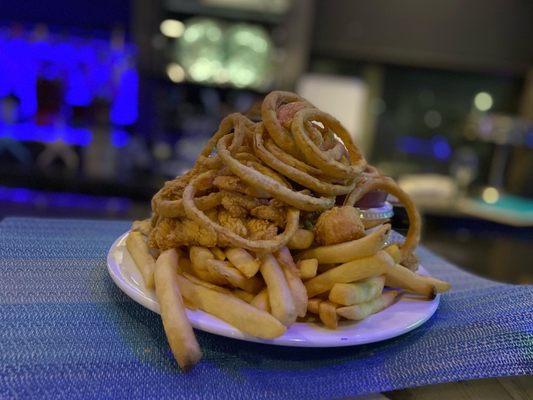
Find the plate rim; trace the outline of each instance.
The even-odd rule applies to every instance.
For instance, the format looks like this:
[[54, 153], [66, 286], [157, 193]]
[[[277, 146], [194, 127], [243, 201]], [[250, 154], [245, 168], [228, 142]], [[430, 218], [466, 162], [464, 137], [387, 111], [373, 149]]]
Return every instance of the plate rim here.
[[[440, 294], [437, 294], [434, 299], [430, 301], [431, 306], [423, 317], [411, 324], [396, 330], [388, 330], [383, 332], [377, 331], [375, 335], [366, 339], [350, 340], [346, 338], [336, 339], [326, 343], [306, 340], [289, 339], [285, 338], [286, 334], [273, 339], [263, 339], [246, 334], [222, 320], [201, 310], [186, 310], [192, 326], [196, 329], [217, 335], [246, 341], [279, 346], [298, 347], [307, 347], [322, 348], [356, 346], [379, 342], [403, 335], [419, 327], [428, 321], [435, 313], [440, 303]], [[137, 286], [131, 285], [122, 273], [120, 262], [115, 259], [115, 252], [121, 251], [121, 254], [129, 253], [125, 245], [120, 249], [130, 229], [117, 238], [109, 248], [106, 259], [107, 263], [107, 270], [115, 285], [127, 296], [133, 301], [155, 313], [160, 314], [158, 302], [150, 297]], [[305, 322], [297, 322], [293, 325], [310, 325]], [[421, 265], [422, 272], [427, 272]], [[221, 326], [225, 329], [221, 330], [217, 326]], [[217, 320], [214, 325], [212, 319]], [[398, 300], [395, 304], [402, 301]]]

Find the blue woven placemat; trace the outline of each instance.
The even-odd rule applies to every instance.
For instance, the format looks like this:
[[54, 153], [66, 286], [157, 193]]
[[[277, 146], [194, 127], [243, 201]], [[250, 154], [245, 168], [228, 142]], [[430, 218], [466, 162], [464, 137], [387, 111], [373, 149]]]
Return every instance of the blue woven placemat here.
[[286, 348], [249, 343], [196, 332], [205, 358], [188, 374], [178, 371], [166, 342], [159, 316], [130, 301], [112, 282], [106, 271], [106, 253], [114, 239], [129, 228], [129, 222], [8, 218], [0, 223], [0, 398], [156, 398], [233, 399], [301, 398], [312, 399], [335, 398], [445, 382], [488, 377], [533, 374], [533, 286], [517, 286], [498, 284], [463, 272], [424, 249], [419, 252], [423, 265], [435, 275], [453, 282], [453, 291], [444, 295], [437, 313], [423, 326], [403, 336], [376, 344], [348, 348], [316, 349]]

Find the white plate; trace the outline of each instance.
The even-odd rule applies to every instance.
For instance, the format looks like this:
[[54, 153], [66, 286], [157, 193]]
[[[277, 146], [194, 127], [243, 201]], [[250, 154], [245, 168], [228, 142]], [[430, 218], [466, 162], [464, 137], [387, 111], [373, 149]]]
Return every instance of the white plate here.
[[[291, 325], [284, 335], [274, 339], [266, 340], [247, 335], [219, 319], [199, 310], [193, 311], [187, 309], [187, 314], [194, 328], [215, 334], [242, 340], [277, 345], [303, 347], [333, 347], [358, 345], [376, 342], [392, 338], [408, 332], [420, 326], [432, 316], [438, 307], [440, 295], [432, 300], [423, 300], [404, 295], [396, 303], [386, 309], [359, 322], [347, 321], [341, 322], [337, 330], [329, 330], [316, 323], [295, 323]], [[108, 252], [107, 264], [109, 273], [118, 287], [136, 302], [159, 314], [159, 306], [154, 291], [145, 288], [141, 275], [125, 246], [126, 233], [117, 239]], [[421, 266], [419, 272], [426, 273]]]

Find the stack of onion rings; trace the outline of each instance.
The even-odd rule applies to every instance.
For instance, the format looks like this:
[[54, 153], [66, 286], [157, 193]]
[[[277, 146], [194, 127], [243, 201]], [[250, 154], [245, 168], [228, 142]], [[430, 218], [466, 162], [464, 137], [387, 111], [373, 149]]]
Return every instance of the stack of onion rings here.
[[[261, 107], [262, 121], [255, 123], [239, 113], [231, 114], [222, 120], [218, 129], [202, 150], [192, 169], [186, 174], [168, 183], [152, 200], [153, 223], [157, 224], [158, 217], [175, 218], [189, 218], [219, 236], [221, 243], [258, 252], [273, 251], [285, 246], [299, 226], [300, 211], [321, 212], [335, 206], [337, 196], [346, 196], [343, 204], [352, 206], [369, 191], [380, 190], [393, 194], [405, 205], [411, 223], [407, 237], [401, 248], [402, 259], [408, 258], [418, 243], [420, 235], [420, 217], [409, 197], [389, 178], [383, 176], [373, 167], [369, 165], [345, 128], [332, 116], [319, 110], [294, 93], [276, 91], [266, 96]], [[283, 232], [268, 240], [252, 240], [238, 235], [215, 221], [205, 213], [221, 204], [223, 193], [212, 183], [217, 176], [233, 176], [235, 180], [249, 189], [240, 193], [257, 193], [256, 197], [274, 199], [284, 206], [286, 223]]]

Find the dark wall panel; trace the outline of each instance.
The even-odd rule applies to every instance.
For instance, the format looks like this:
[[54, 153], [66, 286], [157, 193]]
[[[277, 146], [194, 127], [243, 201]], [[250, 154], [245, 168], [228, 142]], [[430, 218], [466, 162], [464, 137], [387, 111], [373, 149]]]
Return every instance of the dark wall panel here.
[[434, 67], [522, 71], [533, 64], [533, 2], [526, 0], [374, 0], [318, 0], [313, 43], [313, 51], [315, 55]]

